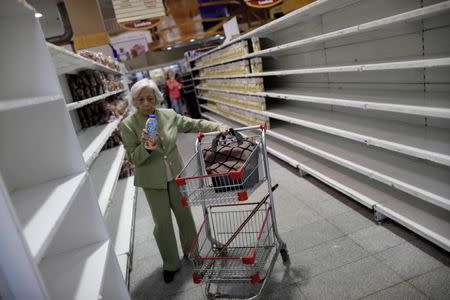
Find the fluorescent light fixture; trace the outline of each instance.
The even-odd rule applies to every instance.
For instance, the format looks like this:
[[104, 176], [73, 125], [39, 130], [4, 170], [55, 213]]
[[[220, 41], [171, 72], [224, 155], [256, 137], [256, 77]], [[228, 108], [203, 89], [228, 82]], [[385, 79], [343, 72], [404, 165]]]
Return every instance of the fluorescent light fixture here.
[[196, 40], [194, 39], [190, 39], [190, 42], [194, 42]]
[[226, 37], [223, 36], [220, 36], [219, 39], [222, 40]]
[[41, 18], [43, 15], [41, 13], [37, 12], [35, 12], [35, 18]]
[[168, 48], [167, 46], [167, 50], [172, 50], [172, 47], [169, 46]]
[[217, 34], [216, 37], [221, 37], [221, 35], [219, 34]]

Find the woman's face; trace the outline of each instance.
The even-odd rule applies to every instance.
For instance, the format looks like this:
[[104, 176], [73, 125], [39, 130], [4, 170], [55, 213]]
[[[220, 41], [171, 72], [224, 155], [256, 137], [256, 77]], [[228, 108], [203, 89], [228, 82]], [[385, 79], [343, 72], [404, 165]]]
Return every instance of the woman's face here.
[[142, 89], [135, 102], [135, 104], [141, 113], [142, 113], [146, 115], [153, 113], [154, 113], [155, 108], [156, 104], [157, 101], [153, 91], [151, 88], [146, 87]]

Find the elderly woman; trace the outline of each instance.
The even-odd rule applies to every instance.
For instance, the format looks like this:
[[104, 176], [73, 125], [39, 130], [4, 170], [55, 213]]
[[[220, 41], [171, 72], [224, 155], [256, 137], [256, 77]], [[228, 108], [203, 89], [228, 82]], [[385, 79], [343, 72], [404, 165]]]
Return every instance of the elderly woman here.
[[[201, 131], [208, 132], [220, 130], [223, 134], [230, 130], [228, 126], [203, 120], [195, 120], [178, 114], [171, 109], [156, 108], [164, 100], [154, 81], [147, 79], [142, 79], [134, 84], [131, 89], [131, 95], [133, 104], [138, 110], [122, 122], [120, 127], [123, 143], [129, 159], [135, 166], [135, 177], [134, 182], [135, 186], [142, 187], [144, 191], [155, 223], [154, 234], [163, 262], [163, 278], [166, 283], [171, 282], [181, 265], [171, 216], [171, 210], [173, 211], [178, 224], [183, 252], [187, 254], [190, 246], [196, 234], [196, 230], [190, 208], [186, 208], [181, 205], [181, 195], [175, 183], [174, 178], [182, 170], [182, 160], [176, 144], [178, 132], [196, 132]], [[145, 124], [149, 114], [156, 114], [158, 126], [157, 145], [152, 149], [147, 149], [143, 147], [149, 138], [145, 129]]]

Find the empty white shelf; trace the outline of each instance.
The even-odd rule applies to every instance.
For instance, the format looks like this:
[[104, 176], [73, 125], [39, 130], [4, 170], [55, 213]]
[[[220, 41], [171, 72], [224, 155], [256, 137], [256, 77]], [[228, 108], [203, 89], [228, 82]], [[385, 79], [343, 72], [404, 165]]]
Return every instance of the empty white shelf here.
[[11, 99], [4, 99], [0, 100], [0, 112], [4, 112], [10, 110], [23, 108], [34, 105], [44, 103], [61, 100], [64, 101], [64, 99], [63, 95], [52, 95], [54, 96], [38, 97], [31, 98]]
[[98, 198], [98, 202], [103, 216], [104, 215], [111, 201], [118, 179], [125, 154], [125, 150], [122, 144], [116, 147], [102, 151], [90, 168], [90, 172]]
[[332, 11], [359, 1], [361, 0], [318, 0], [310, 4], [299, 9], [295, 10], [284, 16], [269, 23], [259, 27], [256, 29], [248, 32], [234, 39], [200, 55], [195, 58], [190, 60], [189, 62], [193, 62], [214, 52], [216, 52], [232, 44], [242, 40], [251, 38], [253, 36], [258, 36], [283, 29], [291, 26], [300, 22], [305, 22], [316, 16]]
[[79, 101], [70, 103], [67, 104], [67, 108], [69, 111], [77, 109], [87, 105], [98, 101], [117, 94], [122, 93], [126, 91], [126, 89], [120, 89], [120, 90], [109, 92], [104, 93], [104, 94], [93, 97]]
[[193, 80], [223, 79], [244, 78], [256, 77], [277, 76], [294, 75], [311, 74], [330, 73], [353, 72], [379, 71], [388, 70], [400, 70], [424, 68], [446, 67], [450, 66], [450, 57], [445, 57], [443, 58], [431, 58], [415, 60], [383, 62], [379, 63], [372, 63], [352, 65], [331, 66], [295, 69], [272, 71], [257, 73], [223, 76], [197, 77]]
[[380, 149], [367, 147], [361, 144], [353, 142], [319, 132], [306, 129], [306, 130], [294, 125], [283, 124], [272, 127], [268, 134], [318, 156], [388, 185], [450, 211], [450, 186], [447, 181], [450, 176], [450, 171], [445, 167], [440, 166], [409, 158], [393, 153], [387, 152]]
[[132, 230], [134, 214], [136, 194], [136, 188], [134, 185], [134, 177], [131, 176], [126, 178], [119, 180], [113, 196], [111, 207], [108, 212], [106, 219], [107, 226], [113, 243], [115, 252], [117, 255], [128, 254], [131, 252], [131, 246]]
[[109, 245], [109, 241], [104, 241], [57, 255], [43, 259], [39, 266], [48, 291], [52, 299], [72, 299], [76, 300], [97, 299], [100, 294], [104, 273], [107, 261]]
[[118, 119], [106, 124], [95, 126], [90, 127], [82, 130], [77, 134], [78, 138], [86, 165], [89, 167], [96, 158], [104, 145], [115, 129], [117, 128], [123, 117], [119, 117]]
[[208, 88], [197, 88], [200, 90], [235, 94], [250, 95], [256, 96], [290, 100], [309, 103], [326, 104], [345, 107], [350, 107], [365, 110], [372, 110], [385, 111], [412, 115], [429, 116], [450, 119], [450, 94], [443, 92], [419, 92], [391, 91], [387, 90], [379, 91], [374, 90], [370, 91], [334, 89], [302, 88], [281, 88], [271, 89], [264, 92], [246, 92]]
[[118, 263], [125, 282], [128, 283], [129, 281], [129, 255], [127, 254], [123, 254], [117, 256]]
[[312, 44], [324, 42], [335, 39], [346, 37], [352, 35], [380, 29], [400, 23], [409, 22], [426, 18], [440, 14], [446, 13], [450, 8], [450, 1], [444, 1], [446, 2], [439, 3], [399, 14], [383, 18], [357, 25], [311, 37], [273, 47], [256, 52], [237, 58], [211, 64], [192, 69], [193, 71], [223, 64], [239, 60], [248, 59], [253, 57], [270, 56], [278, 52], [293, 49]]
[[305, 108], [288, 107], [282, 105], [278, 105], [265, 112], [258, 112], [270, 117], [294, 124], [325, 132], [334, 135], [357, 141], [362, 143], [387, 149], [393, 151], [431, 161], [448, 166], [450, 165], [450, 143], [447, 130], [443, 129], [414, 125], [410, 125], [401, 122], [370, 118], [343, 113]]
[[306, 153], [299, 149], [298, 150], [284, 143], [269, 137], [268, 140], [268, 145], [272, 148], [282, 153], [287, 153], [293, 159], [298, 161], [301, 169], [345, 194], [366, 206], [371, 207], [427, 239], [437, 244], [447, 250], [450, 249], [450, 212], [438, 208], [409, 195], [393, 189], [375, 181], [332, 163]]
[[41, 184], [28, 188], [18, 190], [12, 193], [11, 196], [17, 215], [23, 227], [23, 233], [29, 247], [31, 254], [36, 261], [39, 262], [46, 250], [70, 206], [77, 193], [87, 177], [87, 173], [81, 173]]
[[89, 59], [83, 57], [79, 55], [69, 51], [63, 48], [47, 42], [47, 45], [56, 69], [58, 74], [75, 73], [81, 70], [86, 69], [92, 69], [115, 74], [121, 74], [121, 73], [106, 66]]

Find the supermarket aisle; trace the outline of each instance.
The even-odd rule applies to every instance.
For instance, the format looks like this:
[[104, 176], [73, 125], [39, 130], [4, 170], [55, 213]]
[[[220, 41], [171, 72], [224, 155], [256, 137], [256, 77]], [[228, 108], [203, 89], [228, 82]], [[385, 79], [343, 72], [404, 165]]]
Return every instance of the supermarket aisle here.
[[[304, 178], [297, 176], [278, 161], [270, 160], [273, 183], [280, 183], [280, 188], [275, 192], [278, 226], [281, 234], [287, 243], [291, 259], [291, 265], [287, 268], [278, 261], [272, 274], [269, 284], [264, 291], [264, 299], [450, 299], [450, 259], [448, 254], [393, 223], [388, 221], [380, 227], [373, 222], [371, 212], [350, 199], [308, 176]], [[153, 223], [143, 192], [139, 190], [137, 203], [136, 224], [132, 270], [130, 278], [130, 292], [133, 299], [203, 299], [201, 286], [192, 283], [191, 269], [188, 261], [183, 261], [182, 269], [177, 275], [173, 283], [166, 285], [162, 278], [161, 262], [152, 233]], [[193, 152], [195, 134], [180, 135], [179, 144], [185, 162]], [[202, 218], [200, 209], [193, 209], [197, 224]]]

